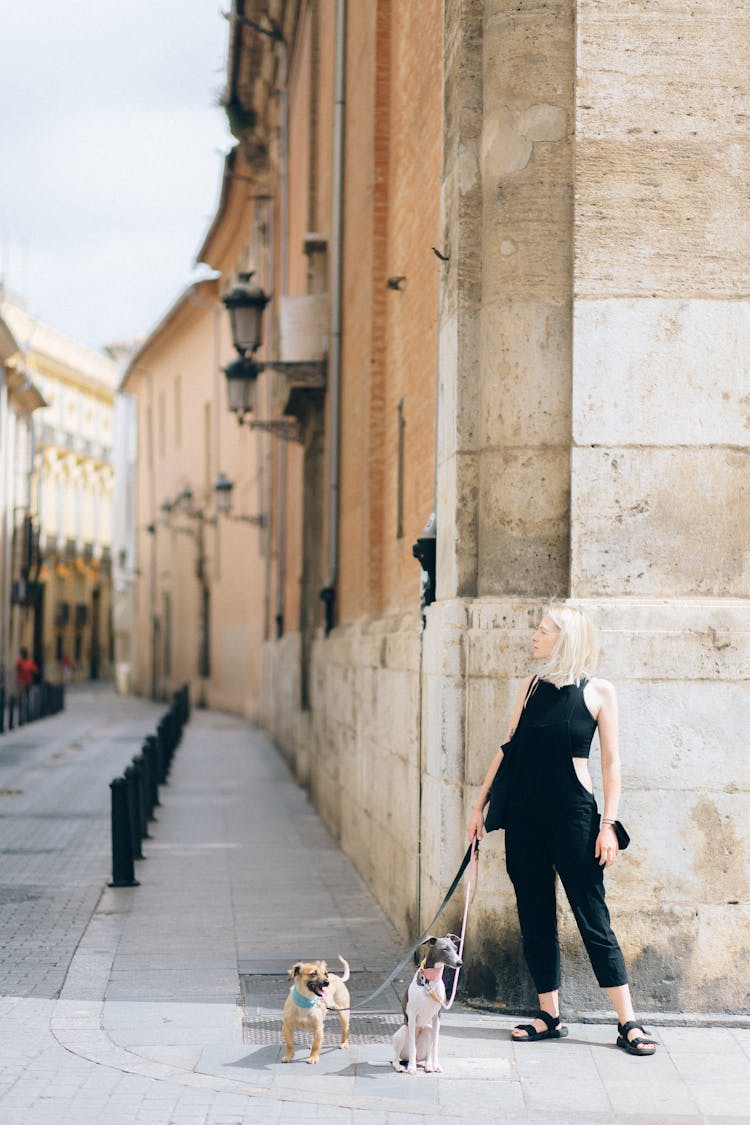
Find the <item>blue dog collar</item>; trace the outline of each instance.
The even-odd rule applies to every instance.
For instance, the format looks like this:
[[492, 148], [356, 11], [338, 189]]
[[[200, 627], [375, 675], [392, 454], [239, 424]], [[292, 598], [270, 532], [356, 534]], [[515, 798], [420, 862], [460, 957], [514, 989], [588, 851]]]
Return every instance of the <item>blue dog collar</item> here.
[[304, 1009], [312, 1009], [318, 1002], [318, 997], [310, 999], [301, 995], [294, 985], [291, 991], [293, 1001], [297, 1007]]

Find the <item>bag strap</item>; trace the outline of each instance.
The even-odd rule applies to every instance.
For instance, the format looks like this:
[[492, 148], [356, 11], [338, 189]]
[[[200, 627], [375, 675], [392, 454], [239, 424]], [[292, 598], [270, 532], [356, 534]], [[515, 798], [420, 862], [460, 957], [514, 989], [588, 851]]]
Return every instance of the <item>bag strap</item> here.
[[[532, 677], [527, 690], [522, 708], [522, 714], [525, 710], [527, 704], [540, 681], [540, 677], [535, 674]], [[519, 723], [520, 721], [520, 715], [519, 717]]]
[[519, 730], [527, 704], [540, 681], [540, 677], [533, 675], [526, 692], [521, 711], [519, 715], [517, 723], [509, 738], [513, 738]]

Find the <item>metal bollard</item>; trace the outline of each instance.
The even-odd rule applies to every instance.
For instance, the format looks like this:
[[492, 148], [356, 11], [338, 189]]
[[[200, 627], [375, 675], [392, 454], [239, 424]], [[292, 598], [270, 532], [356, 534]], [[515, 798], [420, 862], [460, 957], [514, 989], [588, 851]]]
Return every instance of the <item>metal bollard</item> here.
[[26, 720], [25, 713], [25, 702], [26, 698], [25, 694], [22, 690], [17, 698], [17, 725], [19, 728], [24, 725]]
[[160, 741], [164, 763], [164, 776], [167, 777], [170, 771], [173, 753], [173, 748], [171, 742], [170, 733], [167, 722], [162, 717], [157, 726], [157, 735]]
[[148, 798], [146, 790], [145, 777], [145, 773], [142, 756], [139, 754], [132, 757], [132, 765], [136, 772], [138, 783], [138, 796], [139, 800], [138, 807], [141, 839], [146, 839], [151, 838], [148, 829]]
[[112, 887], [139, 886], [139, 882], [135, 879], [128, 806], [128, 786], [124, 777], [114, 779], [110, 784], [111, 794], [112, 866], [112, 880], [108, 885]]
[[8, 703], [8, 729], [9, 731], [13, 730], [15, 725], [14, 714], [16, 702], [16, 696], [10, 695]]
[[140, 766], [142, 774], [141, 780], [145, 817], [146, 823], [155, 819], [153, 811], [153, 789], [151, 773], [151, 763], [149, 755], [144, 752], [143, 746], [140, 753], [134, 760]]
[[158, 780], [159, 784], [166, 784], [169, 765], [167, 752], [165, 742], [158, 727], [157, 728], [157, 733], [152, 736], [155, 740], [157, 747], [158, 775]]
[[152, 809], [160, 806], [158, 787], [159, 783], [160, 770], [158, 741], [154, 735], [150, 735], [145, 738], [142, 749], [142, 753], [144, 758], [148, 764], [149, 769], [150, 791], [150, 803]]
[[174, 696], [174, 708], [181, 733], [186, 723], [187, 717], [185, 711], [184, 696], [184, 692], [181, 688]]
[[170, 729], [172, 742], [175, 749], [177, 748], [181, 739], [181, 728], [178, 715], [175, 708], [171, 707], [166, 717]]
[[141, 847], [141, 834], [140, 799], [139, 793], [140, 783], [136, 769], [132, 765], [127, 767], [124, 772], [124, 777], [127, 784], [127, 798], [132, 855], [134, 860], [140, 860], [144, 858]]

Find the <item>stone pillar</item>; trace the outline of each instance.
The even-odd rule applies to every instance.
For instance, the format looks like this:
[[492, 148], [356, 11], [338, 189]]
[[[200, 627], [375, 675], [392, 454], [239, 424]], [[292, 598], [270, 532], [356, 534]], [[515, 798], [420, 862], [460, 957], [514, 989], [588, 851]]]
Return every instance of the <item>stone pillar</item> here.
[[482, 120], [482, 0], [458, 0], [445, 5], [444, 44], [444, 161], [442, 187], [443, 254], [439, 338], [439, 380], [437, 434], [437, 598], [473, 596], [477, 591], [479, 422], [482, 193], [480, 175], [480, 147]]
[[[445, 5], [445, 131], [442, 194], [445, 262], [441, 286], [437, 463], [437, 602], [428, 613], [425, 637], [423, 717], [426, 747], [422, 839], [425, 914], [452, 875], [465, 843], [464, 789], [468, 771], [473, 785], [480, 756], [467, 749], [467, 733], [477, 696], [468, 660], [473, 597], [508, 595], [542, 598], [567, 592], [569, 557], [569, 496], [572, 279], [574, 71], [573, 0], [531, 6], [507, 0], [462, 0]], [[514, 692], [513, 672], [502, 669], [494, 697], [506, 701]]]
[[482, 64], [483, 0], [457, 0], [444, 6], [444, 151], [441, 196], [442, 225], [439, 347], [436, 476], [437, 547], [436, 571], [437, 601], [427, 612], [423, 646], [421, 705], [422, 709], [421, 804], [419, 831], [420, 868], [418, 881], [419, 929], [427, 923], [451, 879], [463, 845], [464, 721], [466, 705], [466, 682], [463, 655], [467, 599], [477, 594], [478, 569], [480, 400], [481, 370], [480, 339], [482, 215], [480, 160], [483, 85]]
[[[429, 611], [425, 637], [424, 716], [427, 745], [423, 830], [425, 897], [436, 901], [464, 846], [463, 823], [454, 823], [463, 790], [463, 818], [503, 734], [520, 678], [529, 670], [528, 638], [543, 603], [555, 594], [584, 605], [601, 629], [602, 674], [615, 682], [620, 700], [624, 788], [621, 811], [635, 842], [607, 881], [613, 916], [641, 1010], [749, 1011], [750, 995], [739, 987], [750, 952], [750, 779], [746, 755], [747, 669], [750, 665], [749, 373], [750, 315], [746, 279], [750, 240], [746, 185], [750, 177], [750, 146], [744, 126], [750, 29], [745, 14], [717, 0], [701, 5], [610, 4], [595, 0], [480, 0], [446, 5], [446, 152], [443, 193], [447, 262], [441, 302], [438, 452], [438, 601]], [[503, 870], [501, 833], [485, 845], [481, 901], [471, 915], [469, 988], [514, 1006], [531, 1003], [533, 990], [520, 956], [512, 891]], [[579, 1008], [601, 1008], [602, 1000], [568, 911], [561, 912], [566, 987]], [[595, 789], [601, 793], [597, 752], [592, 757]]]
[[628, 904], [620, 929], [635, 986], [652, 1007], [748, 1011], [750, 994], [736, 987], [748, 962], [750, 778], [745, 764], [750, 570], [749, 472], [750, 316], [747, 288], [750, 235], [747, 204], [750, 151], [743, 106], [750, 91], [745, 59], [750, 48], [747, 14], [718, 0], [685, 7], [640, 2], [618, 7], [580, 0], [577, 26], [576, 201], [571, 566], [571, 593], [587, 601], [603, 630], [603, 673], [616, 681], [620, 693], [624, 779], [623, 815], [639, 844], [637, 867], [626, 859], [614, 893]]
[[571, 351], [575, 71], [574, 0], [534, 4], [489, 0], [484, 4], [483, 109], [480, 162], [482, 199], [481, 389], [479, 409], [479, 551], [477, 594], [482, 595], [529, 595], [544, 598], [568, 593], [569, 545]]

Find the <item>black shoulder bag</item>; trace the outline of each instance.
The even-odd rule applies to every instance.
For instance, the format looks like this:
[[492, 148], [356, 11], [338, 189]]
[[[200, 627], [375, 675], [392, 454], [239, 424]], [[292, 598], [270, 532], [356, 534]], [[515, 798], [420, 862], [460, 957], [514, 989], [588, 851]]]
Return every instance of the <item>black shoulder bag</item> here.
[[506, 827], [508, 815], [510, 786], [511, 782], [514, 756], [517, 751], [516, 741], [527, 703], [539, 681], [535, 675], [530, 682], [516, 728], [508, 741], [502, 745], [503, 756], [490, 786], [488, 795], [489, 803], [484, 823], [485, 832], [490, 832]]

